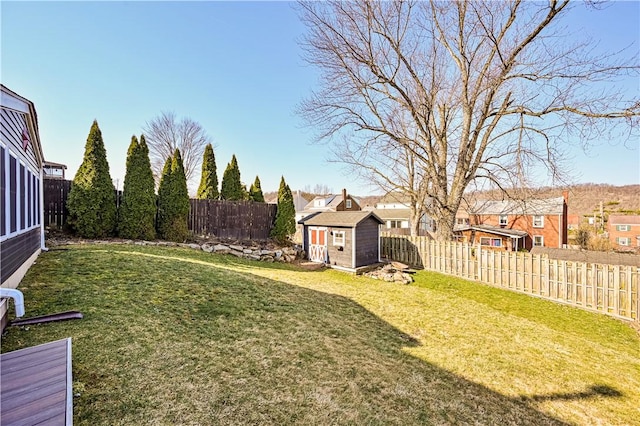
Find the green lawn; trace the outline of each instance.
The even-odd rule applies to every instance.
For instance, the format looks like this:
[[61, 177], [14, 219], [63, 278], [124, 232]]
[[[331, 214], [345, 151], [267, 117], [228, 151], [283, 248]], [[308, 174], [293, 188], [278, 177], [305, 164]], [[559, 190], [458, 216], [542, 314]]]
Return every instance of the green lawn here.
[[434, 273], [419, 272], [413, 285], [390, 284], [332, 270], [304, 271], [292, 266], [253, 262], [186, 249], [113, 245], [88, 245], [59, 247], [41, 255], [22, 283], [28, 317], [67, 310], [81, 310], [85, 319], [27, 327], [9, 327], [2, 339], [3, 352], [71, 336], [73, 340], [74, 420], [76, 425], [337, 424], [634, 424], [640, 417], [640, 337], [627, 323], [522, 295]]

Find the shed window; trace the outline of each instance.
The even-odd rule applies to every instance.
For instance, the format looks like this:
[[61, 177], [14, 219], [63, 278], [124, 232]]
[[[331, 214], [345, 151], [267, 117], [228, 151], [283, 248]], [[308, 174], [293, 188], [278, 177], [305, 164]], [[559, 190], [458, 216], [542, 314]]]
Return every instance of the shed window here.
[[500, 215], [499, 218], [499, 225], [504, 226], [506, 226], [508, 223], [508, 216], [506, 215]]
[[499, 238], [480, 237], [480, 244], [483, 246], [498, 247], [502, 247], [502, 240]]
[[344, 246], [345, 242], [345, 232], [343, 231], [334, 231], [333, 234], [333, 245], [336, 246]]
[[544, 226], [544, 216], [540, 215], [534, 215], [533, 218], [533, 227], [536, 228], [543, 228]]

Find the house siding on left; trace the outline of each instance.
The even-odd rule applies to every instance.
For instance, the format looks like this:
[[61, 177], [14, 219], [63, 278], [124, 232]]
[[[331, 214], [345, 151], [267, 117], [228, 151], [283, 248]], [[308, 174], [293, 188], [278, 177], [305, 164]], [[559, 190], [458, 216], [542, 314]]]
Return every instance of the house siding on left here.
[[[0, 209], [2, 213], [0, 217], [0, 275], [2, 287], [16, 288], [23, 277], [41, 250], [42, 244], [42, 165], [43, 161], [34, 106], [31, 102], [12, 92], [2, 84], [0, 115]], [[5, 299], [0, 299], [0, 324], [6, 323], [7, 303]]]

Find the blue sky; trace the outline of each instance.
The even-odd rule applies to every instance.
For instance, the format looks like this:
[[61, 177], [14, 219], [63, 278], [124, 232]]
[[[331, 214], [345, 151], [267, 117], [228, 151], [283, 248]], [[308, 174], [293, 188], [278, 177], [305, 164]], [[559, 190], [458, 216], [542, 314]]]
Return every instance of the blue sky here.
[[[344, 187], [357, 196], [380, 192], [345, 174], [340, 165], [328, 162], [328, 148], [312, 143], [313, 131], [303, 127], [302, 121], [295, 113], [295, 107], [314, 87], [319, 72], [302, 61], [302, 52], [298, 42], [306, 30], [289, 2], [7, 2], [0, 2], [1, 24], [1, 80], [6, 86], [34, 102], [38, 113], [40, 132], [46, 160], [67, 164], [69, 179], [74, 175], [81, 162], [88, 131], [94, 118], [99, 122], [107, 150], [112, 178], [123, 181], [127, 147], [133, 134], [139, 135], [145, 123], [165, 110], [199, 121], [213, 139], [219, 175], [235, 152], [243, 181], [249, 185], [258, 174], [264, 191], [276, 191], [282, 174], [293, 190], [323, 184], [337, 192]], [[609, 183], [619, 185], [640, 183], [640, 161], [639, 142], [603, 141], [588, 152], [574, 151], [572, 162], [577, 182]], [[579, 6], [569, 22], [572, 31], [592, 35], [604, 50], [631, 45], [634, 52], [640, 49], [640, 2], [613, 2], [605, 10], [594, 12]], [[626, 81], [627, 86], [640, 96], [640, 81]]]

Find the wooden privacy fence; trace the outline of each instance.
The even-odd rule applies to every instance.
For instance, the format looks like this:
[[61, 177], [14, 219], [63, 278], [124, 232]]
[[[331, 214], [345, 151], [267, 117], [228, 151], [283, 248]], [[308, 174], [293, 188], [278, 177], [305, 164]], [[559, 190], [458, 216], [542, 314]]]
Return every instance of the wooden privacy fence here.
[[62, 229], [66, 223], [68, 212], [66, 208], [66, 201], [71, 187], [72, 181], [57, 179], [43, 179], [43, 189], [44, 207], [43, 205], [44, 215], [43, 222], [45, 227]]
[[639, 268], [634, 266], [625, 266], [550, 259], [546, 255], [486, 249], [464, 243], [450, 242], [439, 242], [426, 237], [395, 236], [388, 234], [381, 234], [381, 256], [428, 270], [449, 274], [520, 292], [550, 300], [640, 323]]
[[268, 239], [276, 217], [277, 205], [273, 204], [245, 201], [219, 201], [190, 199], [191, 206], [188, 225], [190, 230], [196, 235], [212, 235], [220, 238], [241, 239]]

